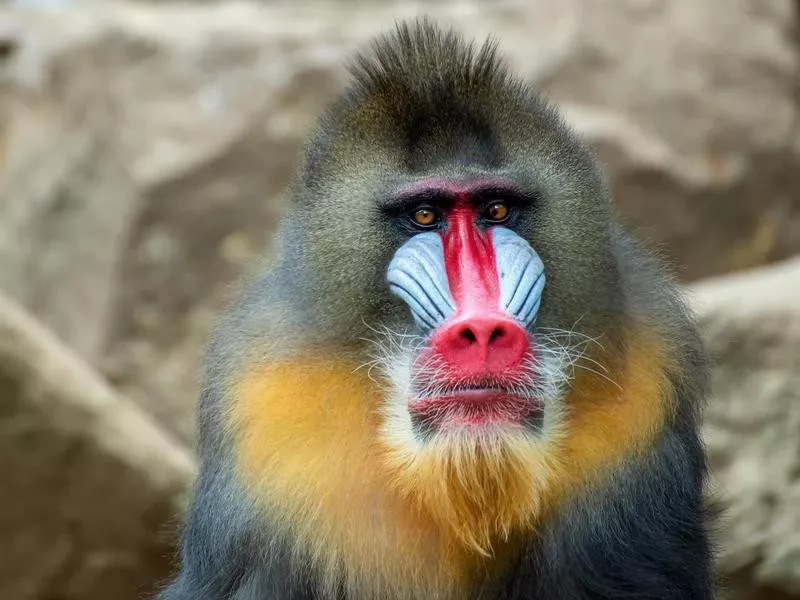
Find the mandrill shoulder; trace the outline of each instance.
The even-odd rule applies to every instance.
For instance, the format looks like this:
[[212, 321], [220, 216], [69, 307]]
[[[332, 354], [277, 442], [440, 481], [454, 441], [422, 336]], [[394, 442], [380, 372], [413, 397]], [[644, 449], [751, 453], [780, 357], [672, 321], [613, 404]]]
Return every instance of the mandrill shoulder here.
[[630, 459], [605, 479], [566, 502], [530, 543], [512, 578], [506, 598], [513, 600], [532, 598], [558, 598], [562, 600], [634, 599], [639, 600], [709, 600], [714, 597], [711, 573], [712, 553], [708, 541], [707, 523], [710, 516], [703, 502], [702, 478], [705, 472], [703, 453], [696, 435], [680, 427], [669, 427], [645, 455]]
[[542, 524], [537, 536], [530, 540], [508, 588], [506, 599], [557, 598], [564, 600], [615, 599], [660, 600], [709, 600], [714, 598], [713, 553], [709, 531], [713, 525], [714, 511], [707, 503], [704, 484], [708, 470], [699, 432], [699, 413], [708, 394], [708, 364], [692, 312], [685, 303], [678, 284], [665, 269], [662, 261], [620, 226], [614, 225], [612, 248], [625, 296], [626, 312], [658, 338], [666, 351], [665, 378], [670, 409], [664, 413], [659, 431], [645, 447], [623, 453], [622, 458], [604, 466], [602, 474], [572, 492]]
[[665, 267], [663, 257], [646, 247], [619, 224], [614, 224], [612, 237], [612, 252], [616, 260], [622, 287], [625, 291], [625, 306], [630, 316], [652, 330], [661, 341], [668, 354], [670, 365], [669, 373], [671, 382], [676, 388], [679, 404], [701, 405], [708, 391], [708, 367], [702, 342], [698, 333], [694, 315], [682, 295], [679, 284], [675, 278]]

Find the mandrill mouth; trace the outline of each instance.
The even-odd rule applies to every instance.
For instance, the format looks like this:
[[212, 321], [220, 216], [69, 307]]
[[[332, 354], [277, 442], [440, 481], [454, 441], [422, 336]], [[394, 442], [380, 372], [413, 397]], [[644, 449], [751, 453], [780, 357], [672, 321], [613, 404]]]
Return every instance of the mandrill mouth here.
[[543, 417], [544, 405], [533, 387], [522, 383], [493, 378], [465, 381], [444, 381], [418, 386], [408, 405], [408, 410], [415, 428], [424, 433], [443, 432], [455, 429], [477, 429], [515, 427], [521, 426], [535, 430], [540, 429]]
[[415, 376], [408, 408], [413, 424], [424, 432], [446, 432], [456, 429], [469, 432], [478, 432], [487, 428], [498, 429], [523, 426], [536, 427], [541, 423], [543, 407], [537, 392], [539, 375], [532, 337], [521, 324], [496, 311], [474, 310], [471, 315], [449, 319], [433, 332], [425, 349], [419, 353], [415, 365]]

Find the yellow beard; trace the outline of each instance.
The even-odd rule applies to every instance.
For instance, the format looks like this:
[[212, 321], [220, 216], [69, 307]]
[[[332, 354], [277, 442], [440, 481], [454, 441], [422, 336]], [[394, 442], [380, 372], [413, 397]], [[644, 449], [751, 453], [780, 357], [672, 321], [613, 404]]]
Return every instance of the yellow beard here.
[[482, 555], [491, 556], [497, 542], [504, 543], [514, 539], [515, 535], [530, 529], [540, 511], [551, 471], [547, 468], [543, 446], [520, 427], [514, 430], [492, 433], [476, 438], [465, 431], [442, 436], [413, 451], [406, 447], [387, 447], [385, 455], [393, 485], [403, 497], [418, 504], [443, 530], [448, 531], [465, 546]]
[[295, 542], [298, 560], [313, 561], [330, 593], [341, 584], [353, 597], [430, 598], [459, 599], [475, 580], [503, 569], [514, 555], [520, 539], [554, 506], [611, 464], [646, 444], [656, 435], [665, 419], [663, 360], [653, 344], [629, 343], [628, 357], [614, 385], [591, 374], [579, 375], [565, 403], [567, 407], [559, 434], [540, 439], [518, 427], [478, 438], [454, 433], [413, 449], [386, 435], [385, 398], [372, 380], [349, 364], [313, 357], [260, 366], [247, 374], [237, 386], [232, 399], [230, 425], [237, 447], [238, 473], [243, 485], [271, 519]]

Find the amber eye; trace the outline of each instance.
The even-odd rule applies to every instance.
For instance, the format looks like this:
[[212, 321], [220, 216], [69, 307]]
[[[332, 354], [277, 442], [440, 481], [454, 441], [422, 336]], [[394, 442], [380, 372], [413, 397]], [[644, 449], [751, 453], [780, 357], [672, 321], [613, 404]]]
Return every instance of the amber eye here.
[[435, 224], [438, 220], [438, 216], [431, 208], [418, 208], [413, 214], [413, 219], [418, 226], [429, 227]]
[[509, 208], [504, 202], [495, 202], [488, 207], [485, 212], [486, 218], [491, 221], [500, 222], [506, 219], [509, 214]]

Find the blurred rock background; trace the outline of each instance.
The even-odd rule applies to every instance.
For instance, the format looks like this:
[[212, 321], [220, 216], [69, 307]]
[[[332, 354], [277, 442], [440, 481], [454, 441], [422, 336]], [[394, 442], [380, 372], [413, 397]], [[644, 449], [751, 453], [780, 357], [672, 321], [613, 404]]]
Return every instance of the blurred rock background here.
[[800, 194], [800, 3], [795, 0], [519, 0], [439, 2], [313, 1], [126, 2], [119, 0], [0, 0], [0, 473], [0, 597], [18, 600], [134, 600], [168, 574], [178, 518], [192, 474], [197, 359], [216, 312], [224, 304], [229, 286], [251, 260], [267, 251], [304, 138], [317, 113], [343, 86], [342, 59], [396, 19], [426, 13], [479, 37], [494, 33], [515, 69], [561, 104], [568, 119], [592, 141], [606, 167], [622, 217], [669, 260], [689, 291], [715, 362], [714, 394], [705, 425], [718, 495], [729, 509], [720, 525], [720, 568], [729, 597], [743, 600], [800, 599], [800, 257]]

